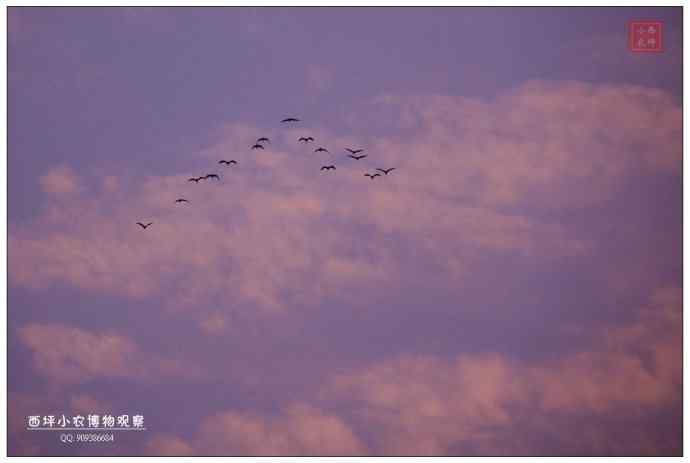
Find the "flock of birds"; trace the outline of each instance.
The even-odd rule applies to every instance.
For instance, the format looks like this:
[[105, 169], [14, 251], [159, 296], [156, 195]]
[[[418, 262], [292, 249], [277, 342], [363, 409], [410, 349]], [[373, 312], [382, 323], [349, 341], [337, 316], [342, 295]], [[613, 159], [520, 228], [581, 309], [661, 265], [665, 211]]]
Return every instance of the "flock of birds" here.
[[[382, 172], [386, 176], [396, 168], [392, 167], [387, 169], [381, 168], [376, 168], [374, 173], [365, 172], [364, 176], [368, 177], [373, 181], [376, 177], [380, 177]], [[349, 153], [347, 156], [357, 161], [367, 157], [367, 154], [361, 154], [365, 149], [358, 149], [344, 148]], [[188, 182], [198, 183], [203, 180], [213, 179], [220, 180], [220, 175], [212, 173], [202, 176], [189, 178]], [[259, 137], [251, 147], [252, 150], [265, 149], [265, 144], [271, 142], [268, 137]], [[229, 166], [239, 164], [235, 159], [227, 160], [218, 160], [218, 164]], [[309, 136], [306, 137], [302, 136], [297, 141], [306, 144], [316, 141], [313, 137]], [[295, 123], [300, 122], [300, 119], [290, 117], [281, 120], [281, 123]], [[320, 170], [323, 171], [336, 170], [336, 166], [333, 164], [322, 166]], [[145, 229], [152, 225], [153, 222], [146, 223], [136, 222], [136, 224]], [[323, 153], [330, 153], [325, 147], [319, 147], [314, 150], [315, 153], [325, 152]], [[175, 199], [175, 204], [189, 203], [188, 199], [182, 198]]]

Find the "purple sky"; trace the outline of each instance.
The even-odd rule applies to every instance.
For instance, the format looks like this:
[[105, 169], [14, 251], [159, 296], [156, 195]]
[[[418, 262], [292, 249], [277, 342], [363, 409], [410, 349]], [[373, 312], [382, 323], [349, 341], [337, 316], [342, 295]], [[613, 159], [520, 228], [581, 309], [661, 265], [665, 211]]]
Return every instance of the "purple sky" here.
[[[681, 8], [8, 8], [8, 216], [9, 454], [19, 455], [679, 455], [682, 451], [682, 109]], [[147, 432], [119, 433], [110, 445], [61, 445], [56, 433], [25, 431], [27, 415], [144, 414]], [[627, 24], [638, 19], [663, 21], [665, 52], [637, 54], [628, 51]], [[379, 167], [397, 167], [391, 174], [370, 180], [362, 175]], [[191, 185], [187, 177], [214, 172], [222, 178]], [[344, 147], [363, 148], [367, 159], [349, 160]], [[262, 135], [272, 139], [264, 151], [248, 149]], [[236, 167], [218, 166], [218, 159], [237, 159]], [[307, 134], [317, 139], [307, 147], [296, 140]], [[303, 120], [296, 125], [280, 124], [289, 115]], [[337, 171], [319, 172], [323, 164], [336, 164]], [[143, 231], [134, 222], [154, 222]], [[321, 145], [331, 154], [312, 152]], [[180, 196], [190, 204], [172, 204]]]

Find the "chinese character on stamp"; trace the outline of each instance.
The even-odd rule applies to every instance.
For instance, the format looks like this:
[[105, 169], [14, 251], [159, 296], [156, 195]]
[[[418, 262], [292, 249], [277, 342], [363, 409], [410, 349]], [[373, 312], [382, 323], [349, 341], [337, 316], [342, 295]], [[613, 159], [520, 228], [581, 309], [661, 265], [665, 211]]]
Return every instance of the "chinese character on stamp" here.
[[629, 47], [631, 52], [663, 52], [663, 23], [658, 21], [631, 21], [629, 24]]

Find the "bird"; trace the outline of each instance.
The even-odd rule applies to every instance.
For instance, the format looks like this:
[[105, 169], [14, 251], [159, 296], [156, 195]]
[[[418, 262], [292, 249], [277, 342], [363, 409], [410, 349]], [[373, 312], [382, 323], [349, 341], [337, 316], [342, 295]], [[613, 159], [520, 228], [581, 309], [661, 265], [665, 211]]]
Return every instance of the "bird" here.
[[322, 147], [320, 147], [316, 149], [315, 148], [314, 152], [329, 152], [328, 150]]
[[376, 170], [382, 172], [386, 175], [392, 171], [396, 169], [394, 168], [384, 169], [380, 168], [376, 168]]
[[180, 199], [175, 200], [175, 203], [189, 202], [188, 200], [182, 198], [178, 198]]
[[292, 122], [297, 122], [301, 121], [299, 119], [290, 117], [291, 118], [286, 118], [282, 120], [281, 119], [281, 123]]
[[371, 181], [372, 180], [376, 177], [381, 175], [377, 173], [372, 175], [373, 174], [365, 173], [364, 176], [370, 177]]
[[320, 170], [322, 171], [325, 170], [334, 170], [337, 168], [333, 165], [330, 165], [326, 166], [322, 166]]
[[204, 176], [204, 179], [214, 178], [218, 180], [219, 180], [219, 176], [216, 174], [206, 174], [208, 175]]
[[356, 160], [359, 160], [363, 158], [367, 157], [367, 155], [362, 155], [358, 156], [350, 154], [350, 155], [347, 156]]
[[233, 160], [228, 161], [226, 160], [221, 160], [217, 163], [221, 164], [225, 164], [229, 166], [229, 165], [233, 164], [237, 164], [237, 161]]
[[265, 149], [264, 146], [258, 143], [254, 144], [251, 148], [252, 150], [255, 149]]
[[145, 229], [149, 226], [153, 224], [152, 223], [144, 224], [140, 222], [135, 223], [137, 224], [143, 228], [144, 229]]
[[257, 139], [257, 143], [266, 142], [270, 143], [270, 142], [269, 138], [265, 137], [262, 137]]
[[351, 154], [355, 155], [365, 150], [362, 149], [359, 149], [353, 150], [349, 148], [344, 148], [347, 150], [345, 151], [349, 151]]
[[189, 178], [188, 181], [192, 181], [198, 183], [199, 181], [200, 180], [204, 178], [202, 177], [191, 177], [193, 178]]
[[308, 137], [301, 137], [297, 140], [300, 141], [307, 143], [311, 141], [314, 141], [314, 138], [310, 136]]

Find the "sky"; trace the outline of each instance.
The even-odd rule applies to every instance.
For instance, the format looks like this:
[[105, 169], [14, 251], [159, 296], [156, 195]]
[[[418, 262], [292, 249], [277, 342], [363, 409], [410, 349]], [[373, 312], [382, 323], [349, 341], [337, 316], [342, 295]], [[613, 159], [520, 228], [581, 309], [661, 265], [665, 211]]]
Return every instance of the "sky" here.
[[[681, 455], [682, 449], [682, 9], [678, 8], [131, 8], [8, 7], [8, 451], [10, 455], [493, 455]], [[28, 416], [143, 415], [146, 431], [116, 432], [112, 443], [60, 443], [59, 432], [27, 430]], [[664, 52], [638, 53], [628, 50], [628, 23], [640, 19], [663, 22]], [[366, 159], [350, 159], [344, 148], [363, 148]], [[271, 139], [262, 151], [249, 149], [260, 136]], [[192, 184], [187, 178], [211, 173], [221, 176]], [[363, 175], [393, 166], [396, 170], [372, 179]], [[237, 165], [218, 165], [220, 159], [236, 159]]]

